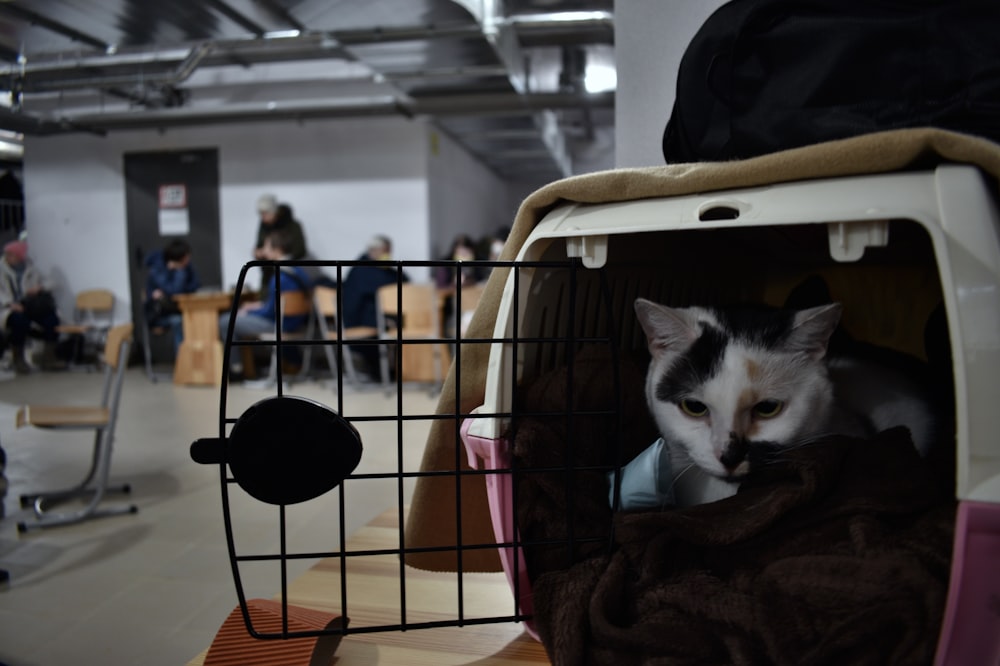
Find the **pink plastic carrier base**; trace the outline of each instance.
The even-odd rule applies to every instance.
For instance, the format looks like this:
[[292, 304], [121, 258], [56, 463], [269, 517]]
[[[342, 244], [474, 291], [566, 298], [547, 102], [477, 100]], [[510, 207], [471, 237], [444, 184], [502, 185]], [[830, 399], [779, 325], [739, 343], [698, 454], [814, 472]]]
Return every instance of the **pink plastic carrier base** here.
[[1000, 504], [961, 501], [958, 509], [948, 598], [935, 660], [938, 666], [977, 664], [1000, 664], [1000, 567]]
[[[517, 535], [514, 525], [513, 490], [512, 473], [485, 474], [486, 486], [494, 535], [497, 543], [513, 543]], [[510, 446], [508, 440], [484, 438], [468, 433], [473, 419], [465, 419], [462, 424], [460, 433], [466, 448], [469, 466], [473, 469], [479, 469], [481, 459], [484, 470], [509, 469], [511, 464]], [[522, 549], [513, 547], [500, 547], [498, 551], [511, 590], [519, 594], [517, 606], [520, 613], [530, 616], [533, 612], [533, 594]], [[526, 620], [524, 624], [527, 632], [536, 640], [540, 640], [532, 620]], [[515, 585], [515, 570], [517, 579]]]

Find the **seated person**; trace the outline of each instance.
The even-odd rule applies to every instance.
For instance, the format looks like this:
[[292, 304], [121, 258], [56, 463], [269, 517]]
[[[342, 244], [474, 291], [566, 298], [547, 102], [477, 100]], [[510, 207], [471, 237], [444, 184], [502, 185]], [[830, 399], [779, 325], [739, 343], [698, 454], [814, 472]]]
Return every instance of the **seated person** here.
[[[278, 275], [275, 271], [268, 284], [263, 301], [252, 301], [241, 304], [233, 323], [233, 339], [257, 339], [261, 334], [274, 332], [279, 313], [278, 304]], [[285, 229], [275, 229], [266, 236], [262, 250], [262, 259], [280, 261], [290, 260], [294, 239]], [[311, 287], [309, 278], [301, 266], [281, 266], [280, 287], [282, 293], [297, 291], [309, 293]], [[308, 315], [285, 316], [282, 331], [287, 332], [294, 332], [307, 325]], [[229, 313], [223, 313], [219, 320], [220, 339], [225, 340], [230, 322]], [[242, 365], [235, 361], [230, 368], [231, 374], [240, 374], [243, 370]]]
[[435, 268], [435, 285], [442, 294], [447, 293], [443, 300], [442, 307], [442, 315], [446, 335], [453, 335], [456, 324], [454, 292], [459, 289], [471, 286], [478, 283], [483, 279], [482, 268], [468, 263], [477, 259], [474, 243], [468, 235], [460, 234], [454, 241], [448, 253], [442, 260], [456, 262], [448, 266], [439, 266]]
[[[457, 288], [469, 286], [480, 282], [483, 278], [480, 267], [465, 263], [477, 259], [473, 242], [469, 236], [461, 234], [454, 240], [450, 250], [442, 259], [448, 261], [457, 262], [457, 265], [435, 267], [435, 283], [439, 290], [453, 290]], [[456, 275], [456, 270], [461, 271]]]
[[191, 263], [191, 247], [185, 240], [177, 239], [167, 244], [165, 248], [150, 253], [144, 262], [147, 268], [145, 292], [146, 299], [145, 314], [150, 327], [171, 329], [173, 337], [175, 354], [183, 339], [182, 316], [173, 297], [178, 294], [187, 294], [196, 292], [200, 287], [200, 281]]
[[43, 370], [64, 369], [67, 365], [56, 356], [56, 345], [59, 335], [56, 329], [60, 322], [56, 309], [56, 305], [47, 281], [28, 256], [27, 241], [9, 241], [4, 247], [3, 257], [0, 261], [0, 320], [3, 324], [8, 344], [12, 347], [14, 371], [18, 374], [25, 374], [31, 371], [25, 356], [25, 345], [32, 325], [38, 326], [44, 344], [42, 352], [36, 361]]
[[[399, 278], [396, 267], [389, 265], [353, 266], [344, 279], [341, 288], [342, 295], [343, 321], [345, 327], [377, 327], [376, 304], [376, 297], [378, 289], [383, 286], [396, 283]], [[386, 236], [376, 235], [369, 243], [365, 252], [358, 257], [357, 261], [373, 261], [388, 262], [392, 261], [392, 243]], [[369, 375], [377, 375], [378, 361], [378, 350], [377, 346], [355, 345], [351, 347], [352, 353], [358, 354], [364, 360], [365, 370]], [[410, 280], [404, 272], [401, 277], [404, 283]]]

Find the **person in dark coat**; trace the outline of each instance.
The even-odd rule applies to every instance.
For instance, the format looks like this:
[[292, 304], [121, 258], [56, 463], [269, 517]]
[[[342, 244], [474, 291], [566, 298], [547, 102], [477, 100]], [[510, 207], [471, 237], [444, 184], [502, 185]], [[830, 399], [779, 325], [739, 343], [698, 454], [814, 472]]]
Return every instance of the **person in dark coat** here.
[[[279, 204], [275, 196], [271, 194], [263, 194], [257, 201], [259, 220], [254, 256], [258, 260], [265, 259], [264, 243], [269, 234], [275, 230], [282, 230], [289, 243], [288, 258], [292, 260], [298, 260], [306, 258], [308, 253], [305, 236], [301, 223], [294, 218], [292, 208], [287, 204]], [[273, 273], [272, 267], [264, 265], [261, 269], [261, 275], [260, 292], [265, 291], [270, 284]]]
[[[392, 261], [392, 243], [386, 236], [376, 235], [369, 243], [365, 251], [358, 257], [358, 261], [387, 262], [383, 265], [358, 265], [351, 268], [341, 285], [342, 315], [345, 328], [358, 326], [377, 327], [376, 306], [376, 295], [379, 288], [386, 285], [396, 284], [399, 279], [406, 283], [410, 280], [406, 274], [388, 263]], [[378, 347], [366, 345], [354, 345], [350, 351], [360, 356], [364, 361], [366, 371], [371, 375], [377, 374], [378, 364]]]
[[183, 340], [182, 316], [178, 307], [172, 298], [177, 295], [197, 292], [201, 285], [200, 280], [191, 262], [192, 251], [189, 243], [181, 239], [174, 239], [162, 249], [152, 252], [146, 258], [145, 315], [150, 326], [168, 328], [172, 331], [176, 352]]

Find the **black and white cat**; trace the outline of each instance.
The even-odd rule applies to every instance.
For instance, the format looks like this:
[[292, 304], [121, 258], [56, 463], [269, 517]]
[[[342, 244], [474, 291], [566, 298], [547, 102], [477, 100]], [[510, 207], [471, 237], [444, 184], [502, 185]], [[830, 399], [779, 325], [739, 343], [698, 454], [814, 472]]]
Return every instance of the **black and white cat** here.
[[838, 325], [842, 309], [837, 303], [802, 310], [720, 309], [703, 307], [671, 308], [640, 298], [635, 301], [635, 311], [646, 335], [651, 361], [646, 380], [647, 403], [669, 450], [676, 504], [686, 506], [718, 500], [735, 494], [742, 479], [750, 472], [756, 453], [799, 446], [826, 435], [866, 436], [893, 426], [906, 425], [919, 452], [925, 456], [934, 436], [934, 416], [927, 397], [912, 378], [898, 369], [859, 358], [828, 354], [829, 341]]

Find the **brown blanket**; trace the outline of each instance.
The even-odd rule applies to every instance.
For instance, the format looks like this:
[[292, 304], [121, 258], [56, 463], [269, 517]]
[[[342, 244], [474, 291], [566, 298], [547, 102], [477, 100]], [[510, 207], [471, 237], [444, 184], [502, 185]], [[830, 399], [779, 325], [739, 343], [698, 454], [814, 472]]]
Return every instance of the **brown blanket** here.
[[683, 510], [615, 515], [614, 554], [587, 559], [569, 569], [544, 574], [535, 580], [535, 622], [554, 664], [792, 664], [930, 664], [934, 656], [947, 591], [955, 501], [942, 498], [904, 431], [889, 431], [871, 441], [838, 441], [790, 453], [785, 465], [728, 500]]
[[[632, 457], [657, 437], [642, 401], [642, 374], [627, 358], [620, 363], [621, 396], [615, 395], [612, 366], [605, 351], [585, 350], [574, 363], [572, 391], [564, 369], [548, 373], [526, 389], [514, 436], [518, 468], [518, 519], [535, 590], [535, 623], [554, 664], [585, 664], [926, 664], [932, 661], [947, 592], [955, 505], [951, 479], [945, 468], [918, 457], [905, 429], [893, 429], [867, 441], [840, 437], [789, 452], [741, 487], [731, 499], [690, 508], [611, 515], [605, 470]], [[574, 419], [562, 417], [571, 393]], [[552, 470], [571, 463], [573, 471]]]
[[[934, 129], [907, 129], [868, 135], [791, 150], [742, 161], [616, 170], [573, 177], [547, 185], [528, 197], [521, 206], [502, 258], [513, 259], [535, 225], [557, 204], [563, 201], [597, 203], [704, 192], [799, 180], [932, 167], [942, 162], [971, 163], [996, 176], [1000, 175], [1000, 146], [980, 138]], [[410, 555], [407, 562], [417, 567], [435, 570], [454, 570], [460, 525], [463, 545], [493, 543], [483, 480], [479, 475], [463, 476], [459, 493], [453, 476], [430, 476], [418, 479], [406, 525], [406, 544], [411, 547], [440, 547], [441, 551]], [[454, 385], [454, 367], [449, 374], [438, 407], [438, 414], [467, 413], [482, 403], [485, 381], [487, 350], [478, 344], [462, 355], [461, 386]], [[433, 423], [421, 466], [422, 471], [455, 471], [456, 449], [455, 423], [443, 419]], [[468, 337], [490, 337], [506, 274], [501, 270], [494, 271], [467, 333]], [[499, 571], [499, 560], [494, 549], [465, 550], [461, 564], [466, 571]], [[455, 498], [462, 497], [461, 511], [456, 511]], [[449, 516], [461, 516], [460, 520], [442, 519]], [[460, 453], [464, 468], [464, 451]]]

